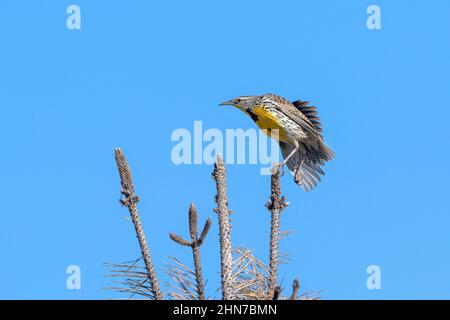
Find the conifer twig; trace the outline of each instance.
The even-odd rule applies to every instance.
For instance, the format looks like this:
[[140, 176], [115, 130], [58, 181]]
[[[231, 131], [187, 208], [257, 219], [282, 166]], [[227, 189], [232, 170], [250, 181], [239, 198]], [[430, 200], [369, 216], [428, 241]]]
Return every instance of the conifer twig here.
[[[190, 246], [192, 249], [195, 270], [196, 286], [197, 296], [199, 300], [205, 300], [204, 285], [201, 262], [200, 248], [204, 241], [210, 228], [211, 224], [211, 218], [208, 218], [201, 233], [200, 237], [198, 237], [198, 219], [197, 210], [194, 204], [192, 203], [189, 209], [189, 229], [191, 241], [186, 240], [179, 236], [173, 233], [170, 233], [169, 236], [172, 240], [183, 246]], [[178, 278], [181, 280], [183, 278]]]
[[266, 206], [271, 213], [270, 245], [269, 258], [269, 276], [270, 280], [269, 291], [269, 295], [274, 296], [277, 285], [278, 277], [278, 273], [279, 255], [278, 251], [280, 235], [279, 227], [280, 225], [280, 218], [282, 210], [287, 206], [284, 196], [281, 196], [280, 179], [281, 174], [279, 164], [275, 164], [271, 174], [271, 195], [269, 201]]
[[293, 282], [293, 287], [292, 296], [291, 294], [290, 300], [297, 300], [298, 292], [300, 287], [298, 279], [295, 279]]
[[139, 202], [139, 197], [134, 194], [134, 186], [130, 169], [125, 157], [120, 148], [116, 148], [115, 151], [115, 157], [121, 181], [121, 192], [122, 196], [120, 200], [122, 205], [128, 208], [136, 233], [139, 243], [143, 260], [147, 271], [147, 275], [150, 282], [151, 291], [155, 300], [162, 300], [163, 296], [160, 289], [159, 283], [145, 235], [140, 219], [137, 207], [137, 203]]
[[228, 207], [228, 200], [226, 180], [226, 171], [222, 155], [218, 153], [212, 176], [216, 183], [216, 188], [217, 192], [215, 200], [218, 206], [213, 210], [218, 214], [219, 226], [220, 247], [221, 261], [221, 278], [222, 300], [230, 300], [232, 297], [231, 277], [232, 269], [231, 236], [231, 229], [229, 216], [231, 212]]
[[269, 278], [269, 270], [268, 266], [253, 255], [252, 251], [243, 247], [232, 248], [233, 257], [232, 276], [233, 299], [240, 300], [269, 300], [273, 298], [272, 296], [268, 296]]

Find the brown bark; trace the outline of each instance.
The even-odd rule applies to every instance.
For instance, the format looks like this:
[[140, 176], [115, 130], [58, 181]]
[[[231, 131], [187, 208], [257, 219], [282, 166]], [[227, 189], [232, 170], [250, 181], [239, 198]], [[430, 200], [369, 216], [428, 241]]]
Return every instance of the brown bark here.
[[139, 197], [135, 195], [133, 182], [131, 172], [125, 157], [120, 148], [116, 148], [115, 151], [115, 157], [121, 180], [122, 189], [121, 190], [122, 195], [121, 202], [129, 210], [131, 218], [135, 228], [141, 251], [142, 257], [144, 261], [150, 283], [152, 293], [155, 300], [162, 300], [163, 298], [156, 272], [152, 259], [138, 211], [137, 204], [139, 201]]
[[272, 170], [271, 181], [271, 194], [270, 199], [266, 206], [271, 213], [270, 245], [269, 258], [269, 276], [270, 280], [269, 285], [269, 295], [275, 296], [278, 279], [278, 274], [279, 254], [278, 250], [279, 246], [279, 241], [280, 229], [279, 231], [281, 212], [287, 205], [284, 196], [281, 196], [280, 179], [280, 169], [279, 165], [275, 164]]
[[216, 191], [217, 189], [216, 199], [217, 207], [214, 211], [218, 214], [219, 226], [220, 247], [221, 261], [221, 278], [222, 300], [230, 300], [232, 297], [231, 289], [232, 289], [231, 277], [232, 267], [231, 240], [231, 230], [229, 214], [231, 213], [228, 207], [228, 200], [226, 180], [226, 171], [223, 160], [221, 155], [219, 154], [216, 161], [214, 170], [212, 175], [216, 183]]
[[189, 211], [189, 229], [191, 241], [186, 240], [179, 236], [175, 234], [171, 233], [169, 235], [172, 240], [184, 246], [190, 246], [192, 249], [194, 264], [196, 279], [198, 299], [201, 300], [205, 300], [204, 285], [201, 262], [200, 248], [204, 241], [207, 235], [211, 225], [211, 220], [209, 217], [205, 224], [200, 237], [198, 237], [198, 217], [196, 208], [194, 204], [191, 204]]

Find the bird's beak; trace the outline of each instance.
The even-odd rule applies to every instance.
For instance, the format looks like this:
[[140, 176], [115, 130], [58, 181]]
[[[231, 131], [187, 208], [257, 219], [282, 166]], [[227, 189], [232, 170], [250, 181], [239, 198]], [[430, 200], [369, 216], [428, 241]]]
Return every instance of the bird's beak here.
[[218, 104], [221, 106], [232, 105], [233, 105], [232, 100], [228, 101]]

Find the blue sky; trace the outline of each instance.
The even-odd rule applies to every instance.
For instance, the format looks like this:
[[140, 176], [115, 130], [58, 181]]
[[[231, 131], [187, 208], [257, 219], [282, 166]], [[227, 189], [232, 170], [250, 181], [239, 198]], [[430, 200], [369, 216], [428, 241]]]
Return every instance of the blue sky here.
[[[162, 269], [171, 254], [190, 264], [190, 250], [177, 246], [168, 237], [169, 231], [187, 236], [187, 210], [191, 201], [197, 203], [201, 223], [211, 215], [213, 226], [202, 250], [208, 295], [217, 297], [219, 261], [217, 218], [213, 212], [214, 187], [210, 165], [173, 165], [171, 133], [178, 128], [192, 129], [194, 120], [202, 120], [204, 129], [254, 128], [252, 121], [237, 110], [217, 107], [218, 103], [240, 95], [274, 92], [290, 99], [310, 100], [318, 106], [328, 145], [336, 151], [338, 157], [325, 166], [326, 176], [313, 192], [305, 193], [286, 175], [281, 182], [284, 193], [291, 204], [283, 213], [281, 229], [296, 231], [281, 243], [281, 251], [291, 254], [291, 261], [280, 268], [280, 279], [288, 294], [294, 277], [299, 277], [303, 291], [321, 290], [323, 299], [450, 298], [449, 182], [450, 52], [450, 3], [446, 1], [215, 1], [2, 1], [0, 5], [0, 88], [0, 131], [2, 154], [0, 158], [1, 230], [0, 298], [101, 299], [124, 296], [101, 288], [111, 284], [102, 262], [123, 262], [140, 256], [133, 228], [124, 218], [128, 212], [118, 204], [119, 181], [113, 158], [114, 147], [122, 147], [133, 169], [143, 222], [162, 283], [168, 280]], [[259, 174], [259, 165], [228, 165], [228, 184], [233, 223], [232, 242], [252, 249], [260, 259], [267, 261], [270, 216], [264, 206], [269, 196], [269, 178]], [[66, 29], [66, 7], [73, 3], [81, 7], [81, 30]], [[81, 290], [66, 290], [66, 267], [73, 264], [81, 267]], [[366, 8], [371, 4], [380, 5], [382, 30], [368, 30]], [[381, 267], [381, 290], [368, 290], [366, 268], [374, 264]]]

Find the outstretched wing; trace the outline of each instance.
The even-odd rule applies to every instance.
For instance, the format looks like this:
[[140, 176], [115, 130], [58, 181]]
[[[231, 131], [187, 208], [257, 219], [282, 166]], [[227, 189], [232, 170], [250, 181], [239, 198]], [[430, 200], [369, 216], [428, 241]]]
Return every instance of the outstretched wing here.
[[317, 132], [321, 133], [322, 132], [322, 128], [319, 116], [318, 115], [317, 108], [314, 106], [309, 105], [308, 101], [297, 100], [291, 103], [306, 116], [311, 123], [313, 125]]

